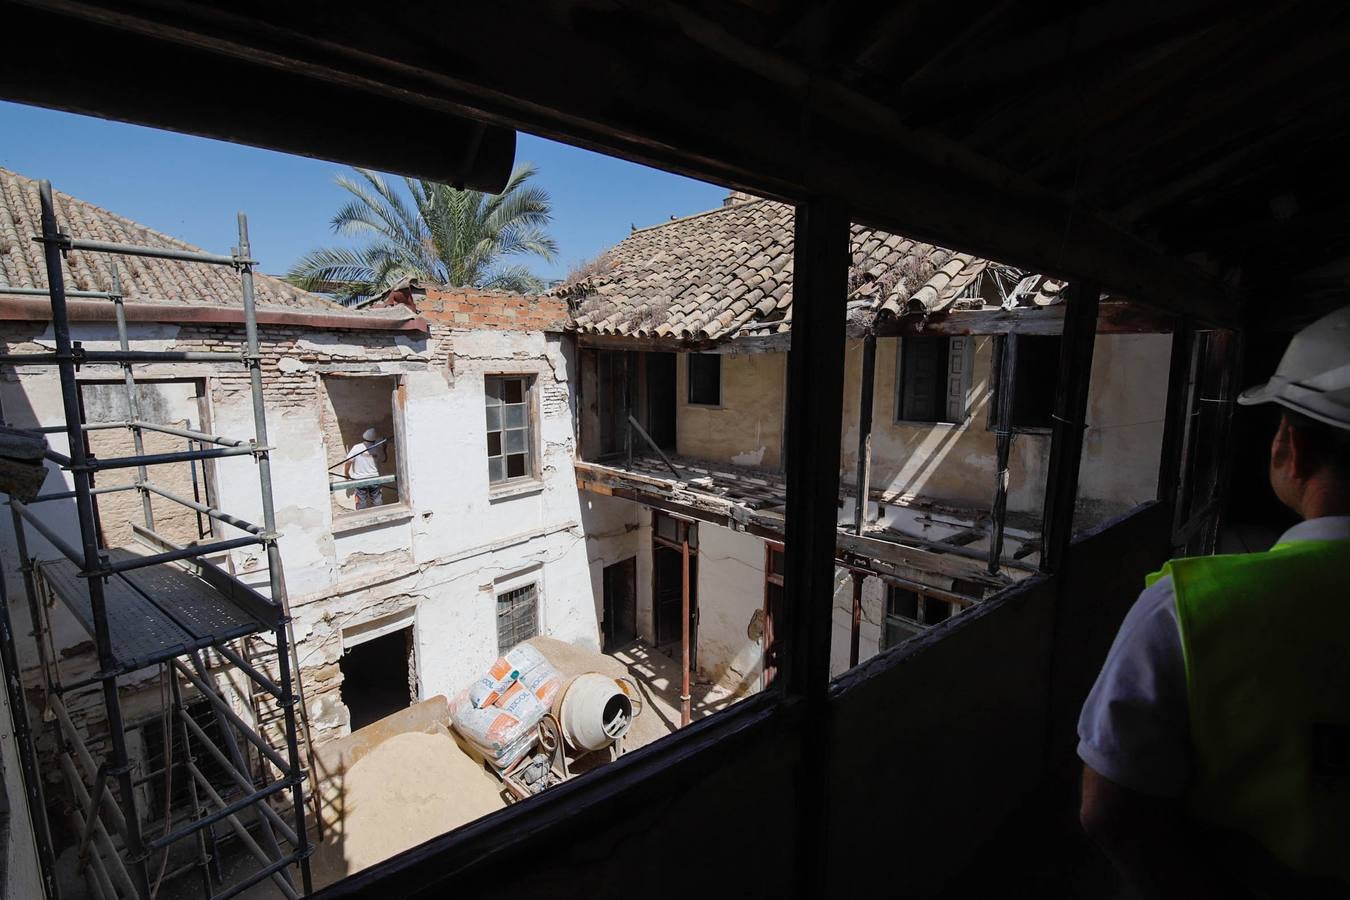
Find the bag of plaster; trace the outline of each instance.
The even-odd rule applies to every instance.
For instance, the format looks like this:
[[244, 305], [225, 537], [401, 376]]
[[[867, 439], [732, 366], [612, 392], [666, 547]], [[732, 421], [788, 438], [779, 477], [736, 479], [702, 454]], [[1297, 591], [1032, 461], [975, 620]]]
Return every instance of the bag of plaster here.
[[451, 704], [452, 726], [498, 768], [506, 768], [526, 753], [535, 743], [537, 726], [547, 712], [562, 682], [559, 674], [534, 648], [522, 644], [496, 661], [485, 676], [460, 693]]

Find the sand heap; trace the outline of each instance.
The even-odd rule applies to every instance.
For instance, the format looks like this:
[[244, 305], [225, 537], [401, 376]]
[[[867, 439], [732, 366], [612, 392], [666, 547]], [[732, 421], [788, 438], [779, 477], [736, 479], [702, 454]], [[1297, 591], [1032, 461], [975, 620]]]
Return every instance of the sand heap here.
[[500, 785], [464, 752], [447, 733], [399, 733], [378, 745], [345, 773], [342, 787], [345, 812], [338, 839], [348, 875], [505, 806], [500, 794]]

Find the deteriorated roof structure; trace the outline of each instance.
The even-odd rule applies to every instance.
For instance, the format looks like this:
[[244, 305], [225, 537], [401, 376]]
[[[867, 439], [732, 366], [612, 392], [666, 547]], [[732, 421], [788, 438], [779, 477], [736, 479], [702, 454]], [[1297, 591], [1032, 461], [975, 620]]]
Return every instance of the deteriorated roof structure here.
[[[67, 289], [101, 291], [110, 289], [111, 265], [117, 263], [124, 297], [132, 301], [198, 305], [242, 305], [239, 277], [230, 267], [163, 259], [71, 251], [66, 256], [66, 283]], [[0, 295], [4, 295], [3, 287], [47, 287], [46, 275], [41, 246], [30, 238], [41, 231], [38, 181], [0, 167]], [[60, 191], [54, 192], [59, 226], [73, 237], [202, 252], [196, 247]], [[347, 310], [336, 302], [302, 290], [271, 276], [255, 274], [255, 294], [258, 306], [327, 311]]]
[[[792, 319], [792, 261], [795, 213], [790, 205], [734, 193], [721, 208], [638, 230], [554, 292], [572, 303], [576, 328], [584, 333], [695, 340], [712, 340], [789, 331]], [[978, 307], [981, 277], [992, 264], [985, 260], [900, 236], [855, 225], [852, 232], [849, 315], [853, 322], [882, 314], [935, 313], [968, 305]]]

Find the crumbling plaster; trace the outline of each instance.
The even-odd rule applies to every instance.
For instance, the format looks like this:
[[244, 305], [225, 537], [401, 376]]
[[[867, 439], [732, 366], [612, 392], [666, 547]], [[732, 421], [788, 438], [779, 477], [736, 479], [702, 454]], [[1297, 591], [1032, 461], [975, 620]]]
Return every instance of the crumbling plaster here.
[[781, 469], [786, 377], [786, 353], [721, 353], [721, 403], [715, 407], [688, 403], [688, 354], [680, 353], [677, 357], [677, 452], [685, 456], [773, 470]]

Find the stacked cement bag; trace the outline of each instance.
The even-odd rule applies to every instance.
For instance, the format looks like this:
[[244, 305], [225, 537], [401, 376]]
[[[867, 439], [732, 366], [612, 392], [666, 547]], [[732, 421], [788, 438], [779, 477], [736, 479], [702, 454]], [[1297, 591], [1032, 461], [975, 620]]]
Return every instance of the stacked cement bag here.
[[520, 644], [496, 661], [484, 676], [458, 695], [451, 703], [452, 725], [458, 733], [471, 743], [497, 768], [506, 769], [528, 752], [536, 741], [538, 724], [547, 713], [562, 684], [560, 675], [537, 650], [526, 644]]

